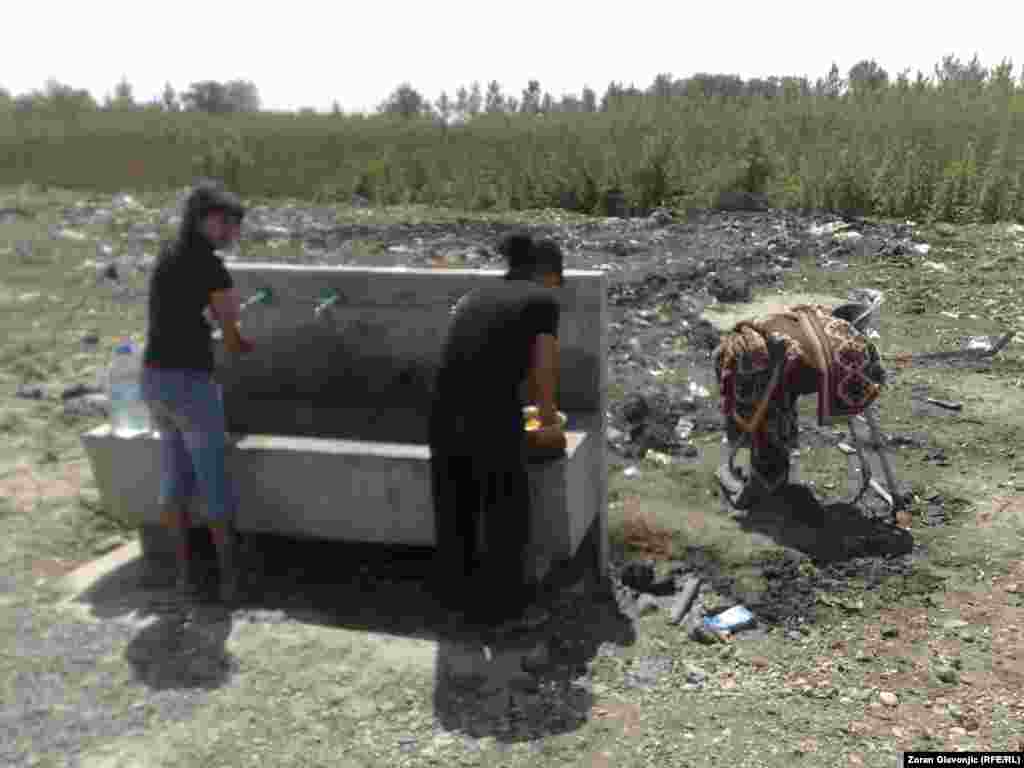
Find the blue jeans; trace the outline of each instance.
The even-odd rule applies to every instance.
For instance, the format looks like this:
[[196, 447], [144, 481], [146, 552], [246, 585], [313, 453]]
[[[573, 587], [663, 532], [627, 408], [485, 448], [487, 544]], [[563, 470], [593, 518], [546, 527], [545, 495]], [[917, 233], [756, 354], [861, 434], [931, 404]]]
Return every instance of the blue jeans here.
[[226, 471], [226, 426], [221, 388], [207, 371], [145, 367], [141, 379], [142, 396], [152, 413], [154, 427], [161, 433], [162, 468], [159, 501], [162, 509], [187, 509], [191, 498], [200, 493], [204, 496], [209, 522], [226, 523], [233, 521], [237, 505], [237, 497]]

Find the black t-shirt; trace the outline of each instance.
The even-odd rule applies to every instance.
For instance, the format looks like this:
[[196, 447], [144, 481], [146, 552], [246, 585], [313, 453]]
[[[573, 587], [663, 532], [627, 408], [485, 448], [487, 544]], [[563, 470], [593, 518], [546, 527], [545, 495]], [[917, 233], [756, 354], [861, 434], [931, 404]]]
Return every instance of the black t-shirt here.
[[214, 363], [211, 335], [212, 328], [203, 313], [209, 305], [211, 292], [229, 289], [234, 285], [232, 279], [222, 260], [203, 237], [197, 235], [191, 242], [173, 245], [159, 259], [150, 282], [147, 341], [144, 356], [144, 364], [167, 368], [213, 371]]
[[523, 280], [497, 280], [467, 294], [458, 304], [444, 345], [431, 416], [431, 446], [435, 453], [470, 455], [503, 463], [521, 456], [523, 421], [519, 387], [529, 371], [530, 353], [535, 337], [540, 334], [558, 335], [560, 308], [551, 289]]

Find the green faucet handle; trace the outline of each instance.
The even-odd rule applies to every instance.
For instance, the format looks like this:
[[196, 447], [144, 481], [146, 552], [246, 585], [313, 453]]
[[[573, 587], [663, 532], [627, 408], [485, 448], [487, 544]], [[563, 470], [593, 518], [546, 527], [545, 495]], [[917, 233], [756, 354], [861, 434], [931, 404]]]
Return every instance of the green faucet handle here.
[[243, 303], [239, 309], [244, 310], [256, 303], [268, 305], [273, 302], [273, 293], [269, 286], [261, 289]]
[[339, 302], [341, 297], [335, 289], [327, 289], [321, 296], [320, 300], [313, 313], [318, 316], [329, 307]]

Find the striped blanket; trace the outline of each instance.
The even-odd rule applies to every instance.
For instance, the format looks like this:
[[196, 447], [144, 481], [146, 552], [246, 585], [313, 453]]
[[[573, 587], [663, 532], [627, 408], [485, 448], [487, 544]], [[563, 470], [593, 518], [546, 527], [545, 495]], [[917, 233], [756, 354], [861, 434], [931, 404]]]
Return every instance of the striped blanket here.
[[722, 339], [713, 356], [720, 392], [720, 403], [731, 441], [744, 432], [752, 437], [752, 473], [771, 489], [780, 485], [788, 474], [789, 452], [796, 447], [797, 432], [796, 401], [801, 394], [817, 393], [817, 421], [820, 426], [830, 425], [862, 412], [879, 396], [885, 377], [875, 345], [845, 320], [833, 316], [829, 307], [818, 305], [798, 305], [786, 311], [740, 322]]

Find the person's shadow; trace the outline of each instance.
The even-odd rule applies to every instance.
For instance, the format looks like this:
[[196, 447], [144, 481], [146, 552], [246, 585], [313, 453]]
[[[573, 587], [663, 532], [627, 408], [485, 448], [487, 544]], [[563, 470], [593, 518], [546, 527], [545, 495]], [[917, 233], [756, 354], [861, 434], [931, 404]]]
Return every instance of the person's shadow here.
[[809, 488], [800, 484], [788, 484], [773, 495], [757, 502], [744, 514], [737, 515], [741, 529], [767, 536], [784, 547], [800, 551], [821, 562], [838, 562], [860, 557], [894, 557], [912, 553], [914, 541], [911, 533], [884, 520], [868, 516], [861, 508], [847, 502], [834, 502], [823, 505]]
[[[539, 601], [550, 609], [551, 620], [537, 629], [496, 639], [491, 632], [459, 625], [431, 594], [427, 586], [433, 565], [433, 549], [303, 540], [251, 533], [243, 537], [240, 560], [243, 576], [238, 606], [232, 613], [204, 600], [193, 602], [186, 615], [172, 599], [173, 563], [157, 563], [157, 573], [149, 572], [150, 590], [138, 588], [143, 572], [141, 559], [132, 560], [106, 575], [76, 599], [88, 604], [95, 617], [112, 619], [130, 614], [143, 623], [125, 653], [139, 681], [153, 688], [212, 688], [225, 684], [238, 664], [224, 646], [234, 623], [290, 621], [429, 641], [436, 645], [433, 700], [436, 715], [446, 728], [477, 737], [487, 735], [506, 742], [571, 731], [585, 722], [594, 700], [585, 676], [589, 664], [600, 652], [635, 642], [635, 628], [609, 595], [572, 592], [564, 588], [588, 573], [580, 562], [565, 564], [555, 573]], [[207, 568], [207, 593], [216, 593], [215, 554], [207, 536], [196, 530], [193, 553]]]
[[157, 690], [193, 688], [212, 689], [225, 685], [238, 664], [225, 646], [232, 629], [232, 614], [211, 599], [212, 544], [202, 530], [194, 530], [193, 543], [200, 566], [197, 570], [201, 587], [193, 599], [182, 601], [173, 591], [175, 571], [173, 562], [159, 561], [145, 563], [139, 558], [131, 560], [103, 576], [76, 598], [76, 602], [88, 605], [93, 616], [102, 620], [114, 620], [128, 615], [140, 627], [125, 649], [125, 656], [138, 682]]
[[474, 738], [490, 737], [501, 743], [525, 742], [574, 731], [586, 722], [595, 700], [587, 676], [588, 666], [595, 657], [613, 646], [630, 646], [637, 640], [633, 624], [621, 614], [612, 598], [583, 598], [567, 595], [553, 601], [551, 621], [535, 630], [500, 639], [478, 631], [453, 632], [439, 641], [434, 692], [434, 711], [444, 728]]

